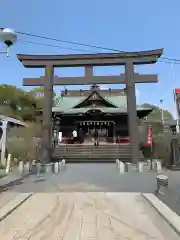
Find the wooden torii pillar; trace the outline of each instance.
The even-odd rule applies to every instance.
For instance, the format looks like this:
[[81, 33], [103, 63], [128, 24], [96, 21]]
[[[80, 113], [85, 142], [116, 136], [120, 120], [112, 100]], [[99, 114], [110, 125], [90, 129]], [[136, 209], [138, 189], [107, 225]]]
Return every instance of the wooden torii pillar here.
[[[43, 120], [42, 147], [42, 155], [41, 159], [42, 163], [48, 163], [51, 159], [51, 146], [52, 124], [52, 109], [53, 89], [53, 85], [65, 85], [110, 84], [126, 83], [128, 117], [132, 154], [132, 161], [135, 165], [139, 160], [139, 152], [138, 129], [136, 106], [135, 83], [153, 83], [158, 81], [158, 78], [156, 74], [146, 75], [134, 74], [134, 65], [149, 64], [155, 63], [162, 54], [164, 49], [157, 49], [155, 50], [136, 52], [113, 53], [91, 54], [83, 54], [61, 55], [30, 55], [18, 54], [17, 57], [23, 63], [24, 67], [31, 68], [45, 68], [45, 77], [37, 78], [24, 78], [24, 86], [44, 86], [44, 95]], [[118, 76], [93, 76], [93, 66], [117, 66], [120, 65], [125, 65], [125, 73]], [[85, 77], [54, 77], [54, 67], [85, 67]]]

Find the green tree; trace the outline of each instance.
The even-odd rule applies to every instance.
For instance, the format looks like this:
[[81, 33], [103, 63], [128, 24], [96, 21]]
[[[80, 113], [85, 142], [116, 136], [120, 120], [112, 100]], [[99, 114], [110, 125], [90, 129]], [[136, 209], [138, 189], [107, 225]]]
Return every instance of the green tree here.
[[36, 100], [30, 93], [18, 88], [17, 87], [4, 84], [0, 86], [0, 113], [8, 116], [21, 119], [25, 121], [28, 120], [32, 121], [35, 117], [36, 113]]
[[7, 146], [8, 152], [12, 154], [13, 157], [23, 161], [25, 162], [27, 161], [31, 161], [37, 159], [39, 152], [41, 144], [42, 125], [37, 123], [28, 123], [28, 127], [13, 127], [9, 129], [8, 133], [7, 142]]
[[[39, 88], [35, 88], [30, 91], [30, 95], [31, 93], [32, 95], [36, 100], [36, 105], [37, 109], [41, 109], [43, 108], [44, 96], [44, 87], [37, 87]], [[56, 94], [57, 93], [53, 92], [53, 100], [55, 100]]]
[[[149, 103], [145, 103], [141, 105], [142, 107], [151, 108], [154, 110], [148, 115], [148, 120], [159, 121], [163, 120], [162, 119], [162, 109], [154, 105], [148, 104]], [[163, 109], [164, 120], [166, 121], [173, 120], [173, 117], [171, 113], [167, 110], [165, 110]]]

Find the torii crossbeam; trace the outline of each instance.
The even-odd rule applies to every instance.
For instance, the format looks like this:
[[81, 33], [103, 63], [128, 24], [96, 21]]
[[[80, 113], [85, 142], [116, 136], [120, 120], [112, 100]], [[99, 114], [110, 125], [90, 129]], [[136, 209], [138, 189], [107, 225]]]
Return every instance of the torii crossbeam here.
[[[64, 86], [71, 85], [81, 85], [100, 84], [125, 84], [125, 74], [121, 74], [118, 76], [93, 76], [93, 73], [90, 77], [90, 75], [81, 76], [77, 77], [62, 77], [54, 76], [53, 83], [53, 85], [66, 85]], [[137, 83], [157, 83], [158, 81], [158, 76], [155, 74], [141, 74], [135, 73], [134, 76], [134, 82]], [[23, 81], [23, 86], [44, 86], [44, 83], [46, 79], [45, 76], [42, 76], [38, 78], [24, 78]], [[87, 69], [88, 67], [84, 68]]]
[[[134, 65], [147, 64], [157, 63], [156, 62], [163, 52], [163, 49], [157, 49], [155, 50], [136, 52], [110, 53], [94, 54], [54, 55], [28, 55], [18, 54], [17, 56], [26, 68], [45, 68], [45, 77], [33, 79], [24, 79], [24, 86], [31, 86], [44, 85], [44, 98], [45, 96], [43, 111], [43, 123], [42, 146], [42, 156], [41, 161], [44, 163], [48, 163], [51, 159], [51, 147], [52, 125], [52, 110], [53, 88], [53, 84], [59, 85], [87, 84], [96, 83], [101, 84], [126, 83], [127, 103], [128, 116], [130, 139], [131, 139], [132, 159], [132, 163], [137, 163], [140, 157], [139, 152], [138, 127], [136, 107], [135, 83], [145, 82], [143, 83], [157, 82], [157, 75], [152, 74], [150, 75], [140, 75], [134, 73]], [[125, 73], [118, 76], [102, 76], [98, 77], [93, 75], [93, 66], [112, 66], [125, 65]], [[85, 67], [85, 76], [72, 78], [68, 77], [54, 77], [54, 67]]]

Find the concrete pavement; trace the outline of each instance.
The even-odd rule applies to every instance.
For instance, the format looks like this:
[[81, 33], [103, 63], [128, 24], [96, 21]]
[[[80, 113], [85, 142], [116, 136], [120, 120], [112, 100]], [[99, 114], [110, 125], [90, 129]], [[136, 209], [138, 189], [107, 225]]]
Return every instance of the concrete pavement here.
[[156, 210], [169, 224], [180, 236], [180, 216], [179, 216], [174, 212], [165, 204], [160, 201], [155, 195], [151, 194], [142, 194], [145, 198]]
[[[49, 239], [50, 231], [54, 238], [62, 239], [64, 232], [67, 232], [64, 239], [71, 239], [70, 231], [79, 239], [89, 239], [94, 240], [99, 239], [103, 239], [107, 236], [111, 239], [131, 239], [167, 239], [178, 239], [176, 234], [164, 220], [140, 194], [139, 192], [150, 194], [154, 193], [156, 186], [156, 177], [157, 173], [151, 172], [138, 173], [134, 171], [131, 173], [120, 174], [115, 164], [70, 164], [63, 168], [58, 175], [46, 174], [39, 177], [32, 175], [28, 177], [8, 184], [6, 180], [7, 192], [0, 194], [0, 212], [10, 209], [22, 198], [22, 193], [28, 193], [33, 192], [34, 194], [31, 198], [26, 201], [0, 223], [0, 239], [15, 239]], [[168, 191], [168, 199], [166, 192], [164, 196], [169, 203], [169, 196], [177, 196], [180, 194], [179, 187], [179, 173], [165, 172], [169, 177], [170, 183]], [[127, 219], [126, 223], [139, 230], [146, 229], [144, 223], [149, 227], [145, 233], [147, 235], [138, 235], [134, 231], [132, 236], [125, 233], [132, 232], [121, 225], [122, 219]], [[98, 220], [96, 223], [108, 227], [105, 229], [94, 226], [95, 222], [89, 225], [81, 219], [86, 219], [86, 214], [88, 219], [95, 215]], [[68, 231], [62, 230], [63, 234], [59, 235], [58, 226], [62, 226], [67, 219], [76, 219], [71, 220], [67, 227]], [[85, 228], [91, 229], [89, 234], [85, 234], [90, 230], [80, 230], [77, 232], [80, 223]], [[175, 210], [179, 208], [179, 204], [177, 200], [175, 204]], [[3, 230], [12, 225], [11, 231]], [[124, 235], [120, 235], [118, 228], [120, 228]], [[97, 234], [98, 231], [105, 232], [105, 236], [101, 233]], [[88, 213], [86, 213], [87, 208], [83, 206], [88, 206]], [[170, 202], [174, 208], [174, 202]], [[38, 232], [34, 236], [32, 232]], [[156, 234], [152, 236], [153, 230]], [[105, 224], [102, 219], [106, 219]], [[115, 233], [109, 229], [114, 229]], [[64, 229], [64, 227], [59, 228]]]
[[173, 230], [144, 199], [139, 193], [108, 193], [98, 192], [82, 193], [40, 193], [35, 194], [20, 206], [0, 223], [0, 240], [12, 240], [28, 239], [32, 240], [49, 239], [55, 240], [59, 239], [68, 240], [74, 239], [85, 240], [109, 240], [122, 239], [145, 240], [149, 239], [164, 240], [178, 240], [179, 238]]

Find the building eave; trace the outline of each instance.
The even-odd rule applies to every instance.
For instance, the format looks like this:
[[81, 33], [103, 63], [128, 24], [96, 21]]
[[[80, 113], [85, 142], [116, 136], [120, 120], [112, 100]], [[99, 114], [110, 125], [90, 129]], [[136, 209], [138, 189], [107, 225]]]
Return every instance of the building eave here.
[[[73, 115], [73, 116], [75, 115], [82, 114], [82, 115], [87, 113], [88, 111], [99, 110], [104, 114], [110, 114], [114, 115], [123, 114], [127, 114], [127, 109], [123, 108], [78, 108], [68, 109], [64, 111], [63, 111], [57, 107], [56, 107], [52, 109], [53, 113], [57, 113], [63, 115], [69, 115], [67, 116]], [[140, 116], [141, 114], [141, 118], [143, 118], [149, 114], [154, 109], [147, 108], [143, 108], [137, 107], [137, 115]]]
[[24, 122], [20, 120], [13, 118], [0, 114], [0, 120], [6, 121], [12, 124], [12, 123], [18, 125], [26, 127], [28, 127], [28, 125]]

